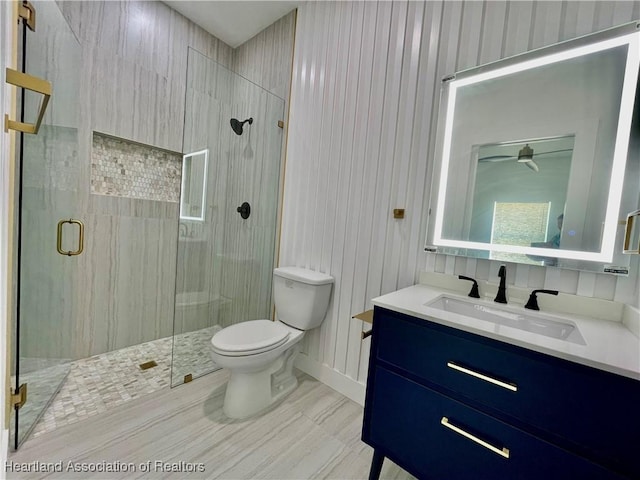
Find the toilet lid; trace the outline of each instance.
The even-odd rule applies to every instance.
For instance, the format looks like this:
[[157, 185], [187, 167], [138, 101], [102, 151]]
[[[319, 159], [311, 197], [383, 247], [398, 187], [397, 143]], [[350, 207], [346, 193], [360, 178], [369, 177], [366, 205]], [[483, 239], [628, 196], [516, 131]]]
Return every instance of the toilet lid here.
[[269, 350], [283, 344], [287, 339], [289, 335], [289, 331], [280, 323], [269, 320], [254, 320], [237, 324], [224, 328], [213, 336], [211, 342], [214, 349], [228, 355], [232, 355], [257, 353]]

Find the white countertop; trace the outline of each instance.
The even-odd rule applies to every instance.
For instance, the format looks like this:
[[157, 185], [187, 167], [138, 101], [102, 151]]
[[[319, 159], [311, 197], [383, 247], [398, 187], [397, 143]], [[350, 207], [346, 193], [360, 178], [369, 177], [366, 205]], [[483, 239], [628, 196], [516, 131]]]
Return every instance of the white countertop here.
[[[419, 284], [372, 299], [373, 304], [377, 306], [476, 334], [535, 351], [625, 376], [640, 381], [640, 339], [629, 330], [622, 321], [605, 320], [548, 311], [544, 312], [557, 318], [568, 320], [576, 325], [587, 345], [582, 345], [526, 331], [425, 306], [426, 304], [444, 294], [463, 299], [474, 300], [455, 291]], [[523, 308], [521, 304], [510, 304], [509, 308], [520, 309], [524, 312], [532, 312]]]

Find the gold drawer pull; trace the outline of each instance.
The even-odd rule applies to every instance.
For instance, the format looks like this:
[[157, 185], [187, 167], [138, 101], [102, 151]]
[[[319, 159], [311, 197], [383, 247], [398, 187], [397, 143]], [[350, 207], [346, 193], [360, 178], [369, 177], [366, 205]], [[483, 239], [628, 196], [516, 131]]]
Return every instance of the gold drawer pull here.
[[517, 391], [517, 385], [508, 383], [505, 382], [474, 371], [456, 364], [452, 362], [447, 362], [447, 366], [453, 369], [475, 377], [494, 384], [515, 392]]
[[508, 459], [510, 455], [509, 449], [505, 447], [500, 449], [488, 443], [454, 425], [450, 423], [448, 417], [442, 417], [441, 422], [442, 425], [465, 437], [494, 452]]

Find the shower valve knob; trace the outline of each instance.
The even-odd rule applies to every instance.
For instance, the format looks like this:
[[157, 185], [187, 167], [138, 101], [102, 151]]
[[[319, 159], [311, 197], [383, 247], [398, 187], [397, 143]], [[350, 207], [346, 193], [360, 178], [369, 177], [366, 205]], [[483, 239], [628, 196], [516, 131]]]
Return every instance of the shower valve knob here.
[[240, 214], [243, 219], [247, 219], [250, 215], [251, 211], [250, 205], [248, 202], [244, 202], [241, 206], [237, 207], [237, 212], [240, 213]]

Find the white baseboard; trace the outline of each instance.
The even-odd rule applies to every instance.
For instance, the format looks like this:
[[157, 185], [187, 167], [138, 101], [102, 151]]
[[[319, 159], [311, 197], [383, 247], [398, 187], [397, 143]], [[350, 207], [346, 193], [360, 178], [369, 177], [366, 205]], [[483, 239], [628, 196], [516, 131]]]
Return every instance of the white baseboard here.
[[364, 405], [365, 393], [365, 385], [329, 367], [328, 365], [319, 363], [303, 353], [299, 353], [294, 363], [295, 367], [320, 381], [348, 398], [361, 405]]

